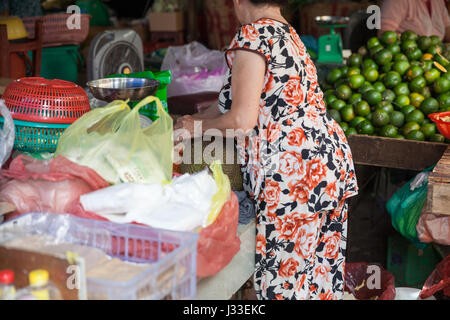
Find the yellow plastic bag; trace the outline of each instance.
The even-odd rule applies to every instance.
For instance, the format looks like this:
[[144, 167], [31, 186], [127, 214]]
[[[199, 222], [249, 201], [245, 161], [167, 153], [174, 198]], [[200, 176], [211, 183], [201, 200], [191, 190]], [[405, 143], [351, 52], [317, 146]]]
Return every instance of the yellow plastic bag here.
[[[128, 101], [117, 100], [102, 108], [95, 109], [82, 116], [68, 128], [60, 138], [55, 155], [61, 155], [80, 165], [84, 165], [93, 169], [108, 182], [115, 184], [128, 182], [147, 183], [163, 183], [170, 182], [172, 177], [173, 155], [173, 122], [170, 116], [164, 109], [159, 99], [150, 95], [132, 109], [128, 106]], [[139, 112], [139, 108], [156, 101], [159, 118], [146, 128], [141, 128], [141, 122]]]
[[211, 212], [208, 217], [206, 225], [208, 226], [214, 222], [220, 213], [224, 205], [230, 198], [231, 186], [230, 181], [227, 175], [223, 173], [222, 167], [220, 161], [216, 160], [209, 166], [213, 174], [218, 190], [214, 195], [212, 199], [212, 203]]

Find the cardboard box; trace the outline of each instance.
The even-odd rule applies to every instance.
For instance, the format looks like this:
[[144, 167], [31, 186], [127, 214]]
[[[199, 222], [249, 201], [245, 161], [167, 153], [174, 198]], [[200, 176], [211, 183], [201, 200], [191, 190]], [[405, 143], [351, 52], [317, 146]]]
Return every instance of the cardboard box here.
[[157, 13], [151, 12], [148, 14], [150, 29], [150, 31], [155, 32], [176, 32], [184, 30], [184, 12], [167, 12]]

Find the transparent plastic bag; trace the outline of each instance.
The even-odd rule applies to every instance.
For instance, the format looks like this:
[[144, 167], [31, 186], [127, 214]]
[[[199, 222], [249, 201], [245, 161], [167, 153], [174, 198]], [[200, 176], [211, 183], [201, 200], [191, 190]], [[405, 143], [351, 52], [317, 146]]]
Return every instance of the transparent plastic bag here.
[[225, 203], [229, 200], [231, 191], [231, 186], [230, 181], [227, 175], [223, 173], [222, 167], [219, 161], [215, 161], [211, 164], [210, 168], [213, 174], [218, 190], [214, 195], [212, 199], [211, 212], [208, 217], [206, 222], [206, 226], [210, 225], [216, 220], [222, 209]]
[[11, 115], [3, 100], [0, 99], [0, 114], [3, 118], [3, 122], [0, 122], [0, 169], [4, 163], [8, 160], [11, 154], [14, 145], [15, 135], [15, 126]]
[[[69, 127], [61, 137], [55, 154], [64, 156], [77, 164], [87, 166], [93, 169], [108, 182], [112, 184], [125, 183], [156, 183], [169, 182], [172, 176], [173, 162], [173, 121], [169, 114], [165, 111], [159, 99], [151, 96], [144, 99], [131, 110], [127, 101], [116, 100], [103, 108], [95, 109], [84, 115]], [[146, 128], [141, 128], [141, 122], [139, 112], [139, 108], [156, 101], [159, 118]]]
[[193, 42], [183, 46], [177, 46], [169, 47], [162, 64], [161, 70], [170, 70], [172, 73], [172, 83], [168, 85], [167, 97], [170, 97], [197, 93], [202, 92], [219, 92], [223, 85], [227, 66], [223, 52], [216, 50], [210, 50], [198, 42]]

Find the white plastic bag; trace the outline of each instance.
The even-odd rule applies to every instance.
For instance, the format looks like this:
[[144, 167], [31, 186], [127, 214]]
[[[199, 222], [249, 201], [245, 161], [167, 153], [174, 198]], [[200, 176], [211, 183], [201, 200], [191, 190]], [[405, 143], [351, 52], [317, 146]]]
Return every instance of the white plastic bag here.
[[9, 158], [14, 145], [15, 135], [15, 126], [11, 115], [3, 100], [0, 99], [0, 114], [3, 118], [3, 122], [0, 126], [0, 168]]
[[215, 180], [205, 169], [204, 171], [191, 175], [187, 174], [173, 179], [172, 184], [145, 184], [125, 183], [103, 189], [81, 196], [80, 200], [84, 210], [98, 214], [113, 222], [120, 223], [129, 223], [136, 222], [158, 228], [179, 231], [191, 231], [198, 227], [205, 226], [212, 207], [212, 200], [218, 189]]
[[170, 70], [172, 73], [172, 83], [168, 85], [167, 97], [177, 96], [202, 92], [219, 92], [223, 86], [227, 66], [223, 52], [216, 50], [210, 50], [198, 42], [193, 42], [183, 46], [177, 46], [169, 47], [162, 64], [161, 70]]

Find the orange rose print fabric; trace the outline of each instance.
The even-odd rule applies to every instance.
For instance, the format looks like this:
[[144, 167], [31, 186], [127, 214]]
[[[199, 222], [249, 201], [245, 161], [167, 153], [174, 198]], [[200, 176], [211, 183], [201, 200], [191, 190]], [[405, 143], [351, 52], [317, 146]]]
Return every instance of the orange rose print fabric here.
[[347, 224], [347, 199], [357, 194], [358, 189], [351, 152], [344, 134], [339, 125], [327, 114], [315, 67], [298, 35], [291, 26], [271, 19], [260, 19], [254, 23], [242, 26], [236, 35], [226, 53], [226, 58], [229, 68], [226, 82], [219, 96], [219, 108], [223, 114], [231, 109], [232, 101], [231, 79], [233, 62], [236, 50], [247, 50], [263, 56], [266, 62], [266, 74], [260, 101], [258, 123], [244, 145], [237, 145], [243, 164], [242, 169], [245, 189], [255, 202], [257, 219], [255, 288], [259, 299], [312, 299], [331, 300], [342, 298], [343, 290]]

